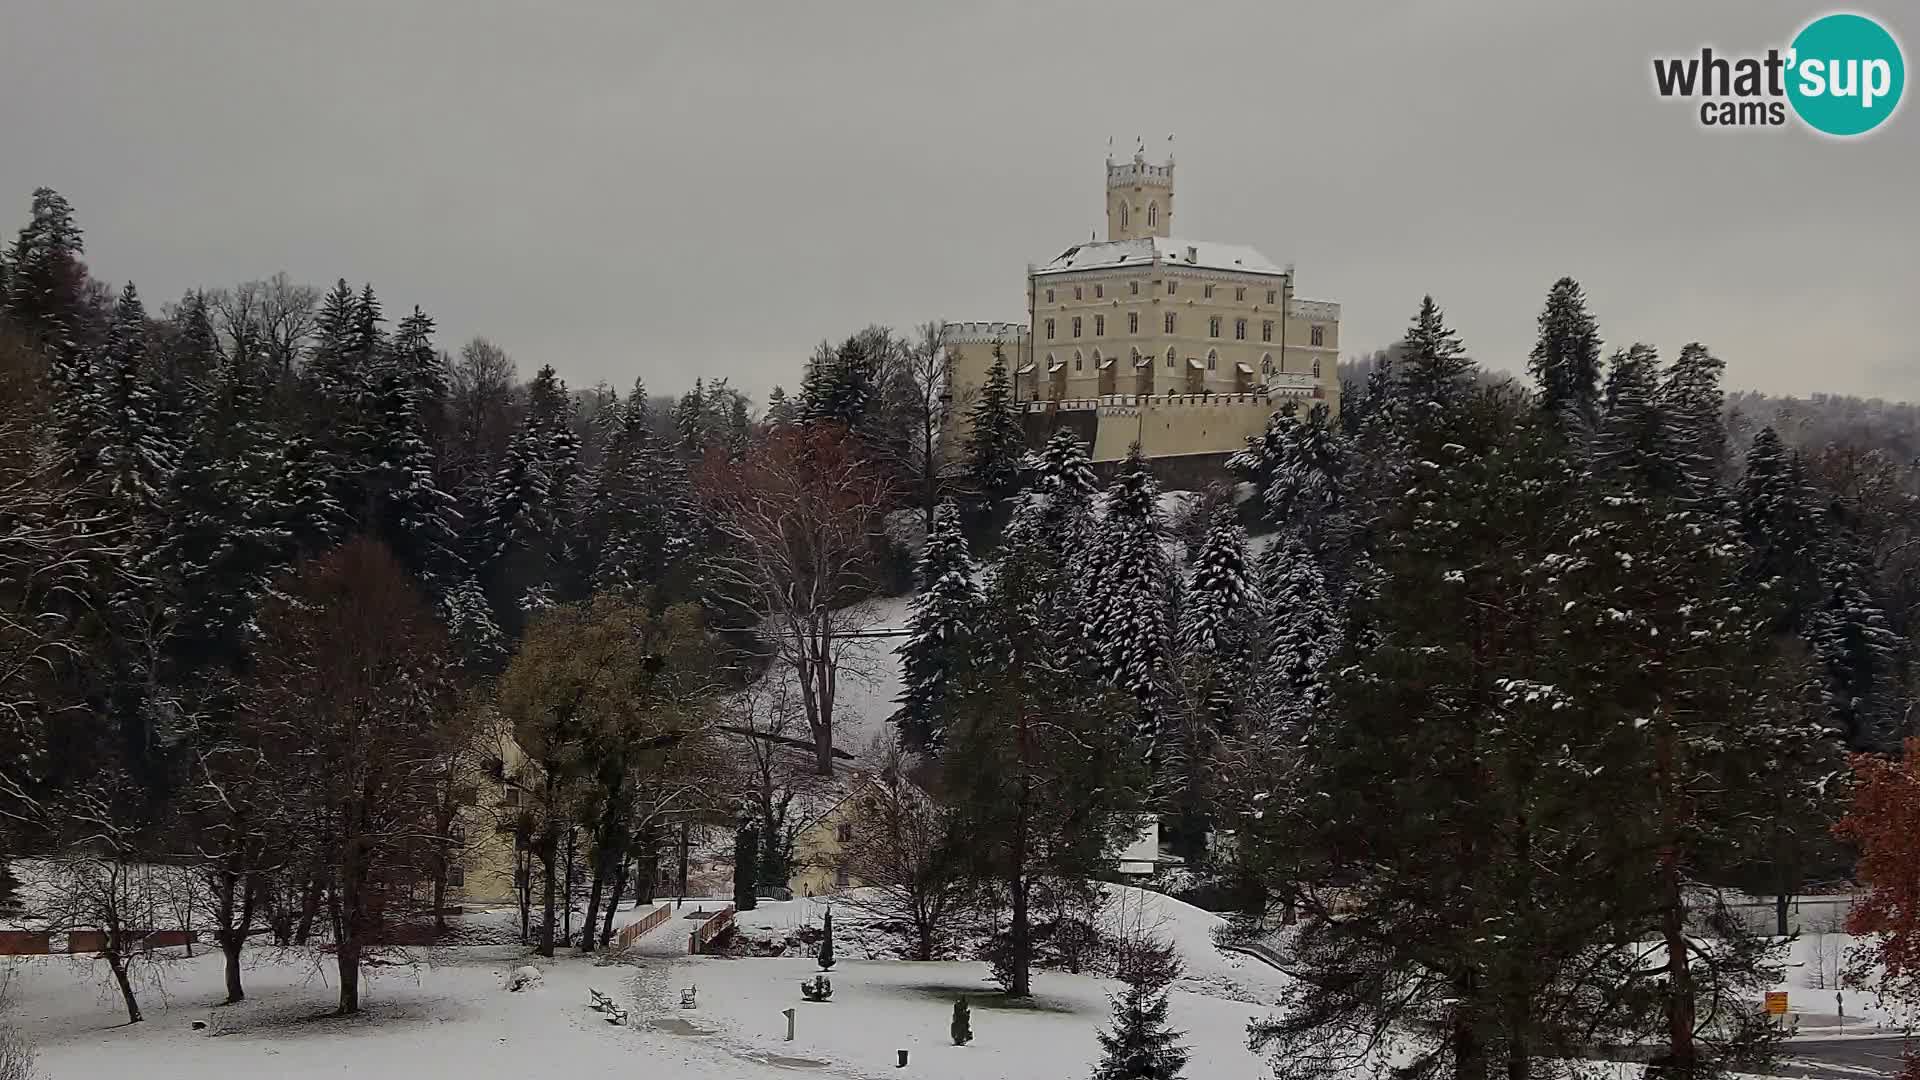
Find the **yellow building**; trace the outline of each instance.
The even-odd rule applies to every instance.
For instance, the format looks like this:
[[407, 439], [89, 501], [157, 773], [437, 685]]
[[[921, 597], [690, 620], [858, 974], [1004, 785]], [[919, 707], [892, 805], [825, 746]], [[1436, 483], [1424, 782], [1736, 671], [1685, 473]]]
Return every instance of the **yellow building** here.
[[1107, 239], [1075, 245], [1048, 262], [1027, 268], [1028, 323], [946, 323], [956, 424], [950, 431], [956, 444], [965, 431], [965, 414], [999, 353], [1004, 356], [1031, 438], [1068, 420], [1090, 443], [1095, 462], [1120, 459], [1135, 440], [1153, 458], [1232, 453], [1261, 428], [1284, 400], [1321, 401], [1338, 410], [1339, 304], [1296, 297], [1293, 267], [1276, 265], [1252, 247], [1174, 237], [1174, 161], [1152, 165], [1138, 151], [1129, 163], [1106, 162]]

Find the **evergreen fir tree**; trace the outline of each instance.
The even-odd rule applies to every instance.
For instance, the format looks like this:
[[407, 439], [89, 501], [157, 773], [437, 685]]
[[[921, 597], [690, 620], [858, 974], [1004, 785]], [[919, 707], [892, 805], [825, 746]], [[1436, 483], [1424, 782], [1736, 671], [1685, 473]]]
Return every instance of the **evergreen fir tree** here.
[[1582, 429], [1591, 430], [1599, 419], [1600, 339], [1596, 321], [1587, 309], [1584, 290], [1574, 278], [1564, 277], [1553, 283], [1538, 319], [1538, 339], [1530, 356], [1529, 370], [1539, 387], [1539, 403], [1544, 412], [1576, 420]]
[[1160, 709], [1157, 699], [1166, 679], [1170, 648], [1173, 571], [1165, 546], [1166, 532], [1157, 503], [1159, 489], [1138, 443], [1134, 444], [1109, 489], [1089, 577], [1087, 636], [1107, 683], [1132, 695], [1139, 707], [1139, 735], [1150, 749], [1159, 734]]
[[87, 272], [81, 259], [84, 249], [81, 229], [75, 224], [72, 208], [65, 198], [49, 187], [34, 190], [30, 218], [6, 253], [6, 290], [0, 297], [0, 310], [18, 327], [47, 346], [53, 360], [56, 385], [63, 376], [61, 366], [77, 357], [87, 342]]
[[256, 355], [239, 349], [218, 361], [172, 478], [166, 534], [144, 567], [170, 591], [176, 658], [187, 672], [205, 665], [235, 665], [243, 654], [257, 605], [271, 577], [293, 557], [293, 525], [301, 509], [280, 503], [287, 491], [278, 472], [282, 462], [268, 430], [258, 419], [266, 382]]
[[1627, 349], [1616, 351], [1611, 359], [1605, 387], [1604, 413], [1594, 446], [1592, 469], [1598, 477], [1621, 487], [1649, 496], [1670, 496], [1688, 489], [1687, 476], [1682, 472], [1673, 427], [1656, 390], [1659, 376], [1657, 354], [1650, 346], [1637, 343]]
[[1424, 298], [1400, 345], [1399, 357], [1394, 366], [1399, 396], [1418, 411], [1446, 408], [1456, 401], [1469, 385], [1474, 365], [1466, 355], [1458, 335], [1445, 325], [1443, 313], [1430, 295]]
[[939, 749], [947, 713], [949, 691], [958, 671], [979, 644], [972, 639], [982, 617], [983, 594], [978, 586], [961, 527], [958, 507], [950, 500], [939, 505], [917, 569], [920, 587], [908, 624], [908, 639], [901, 648], [902, 689], [896, 721], [903, 745], [919, 754]]
[[1325, 667], [1329, 658], [1339, 651], [1342, 635], [1331, 592], [1317, 560], [1298, 539], [1273, 545], [1269, 550], [1262, 570], [1265, 596], [1267, 656], [1262, 689], [1269, 717], [1280, 724], [1296, 741], [1307, 736], [1312, 717], [1326, 697]]
[[766, 417], [768, 423], [776, 426], [791, 423], [794, 419], [794, 404], [788, 400], [786, 392], [782, 386], [776, 384], [768, 395]]
[[1136, 983], [1114, 999], [1110, 1028], [1097, 1035], [1104, 1055], [1092, 1074], [1092, 1080], [1177, 1080], [1189, 1059], [1180, 1034], [1167, 1027], [1168, 1000], [1164, 990]]
[[1018, 481], [1019, 465], [1025, 446], [1013, 400], [1004, 356], [996, 345], [993, 364], [970, 412], [971, 429], [966, 440], [967, 477], [973, 487], [989, 498], [996, 498], [1011, 492]]
[[178, 453], [165, 426], [149, 366], [149, 332], [144, 307], [132, 283], [128, 283], [116, 304], [107, 337], [92, 367], [97, 379], [104, 427], [94, 435], [94, 457], [107, 480], [109, 494], [129, 513], [144, 519], [157, 511]]
[[1806, 478], [1804, 466], [1797, 453], [1788, 452], [1770, 425], [1756, 435], [1749, 449], [1738, 495], [1738, 513], [1742, 535], [1752, 553], [1744, 576], [1749, 583], [1764, 590], [1775, 603], [1774, 627], [1778, 632], [1801, 628], [1821, 597], [1818, 553], [1824, 543], [1824, 529], [1816, 510], [1817, 498]]
[[1846, 541], [1831, 544], [1821, 576], [1821, 596], [1808, 620], [1807, 639], [1822, 670], [1828, 715], [1849, 748], [1858, 751], [1892, 752], [1898, 741], [1894, 686], [1901, 641], [1889, 626], [1884, 609], [1872, 598], [1865, 584], [1868, 574]]
[[434, 428], [444, 388], [431, 338], [434, 323], [417, 308], [402, 324], [392, 349], [373, 366], [367, 399], [363, 454], [370, 526], [407, 570], [427, 581], [448, 584], [465, 576], [457, 545], [458, 514], [453, 497], [438, 488]]
[[1231, 730], [1248, 702], [1258, 615], [1263, 604], [1250, 564], [1245, 533], [1230, 505], [1220, 507], [1215, 514], [1192, 565], [1183, 599], [1179, 631], [1179, 649], [1201, 687], [1207, 714], [1216, 728]]
[[1672, 459], [1669, 467], [1687, 497], [1696, 501], [1715, 498], [1726, 463], [1723, 393], [1719, 383], [1725, 364], [1697, 342], [1684, 346], [1659, 389], [1658, 402], [1668, 428], [1667, 455]]
[[673, 415], [682, 459], [691, 462], [697, 461], [706, 447], [702, 422], [705, 412], [705, 393], [703, 380], [697, 378], [693, 388], [681, 397]]

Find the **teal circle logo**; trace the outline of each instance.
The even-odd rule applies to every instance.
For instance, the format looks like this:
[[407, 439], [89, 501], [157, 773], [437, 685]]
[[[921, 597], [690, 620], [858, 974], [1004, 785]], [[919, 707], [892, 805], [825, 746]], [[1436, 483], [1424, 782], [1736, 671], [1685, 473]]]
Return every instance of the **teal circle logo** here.
[[1904, 90], [1904, 60], [1900, 47], [1890, 32], [1873, 19], [1846, 12], [1819, 17], [1801, 29], [1791, 44], [1787, 94], [1796, 113], [1808, 126], [1828, 135], [1846, 137], [1868, 133], [1894, 114]]

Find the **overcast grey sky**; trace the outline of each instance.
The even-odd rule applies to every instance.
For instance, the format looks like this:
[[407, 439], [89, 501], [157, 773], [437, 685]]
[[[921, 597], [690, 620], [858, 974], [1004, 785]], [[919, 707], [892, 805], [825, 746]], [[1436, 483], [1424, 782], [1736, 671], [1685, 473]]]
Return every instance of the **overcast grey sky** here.
[[[1552, 279], [1570, 273], [1585, 283], [1609, 347], [1647, 339], [1669, 356], [1696, 337], [1727, 358], [1729, 387], [1919, 398], [1920, 117], [1911, 103], [1866, 141], [1829, 142], [1797, 127], [1709, 132], [1688, 105], [1653, 95], [1650, 57], [1782, 45], [1821, 5], [1748, 0], [1209, 3], [633, 2], [0, 0], [0, 228], [17, 228], [34, 185], [54, 185], [75, 203], [97, 276], [137, 282], [152, 301], [283, 270], [302, 280], [371, 280], [392, 313], [418, 303], [439, 320], [445, 346], [482, 333], [508, 348], [525, 375], [548, 361], [575, 385], [645, 376], [657, 393], [723, 374], [757, 395], [778, 381], [792, 389], [811, 343], [876, 321], [902, 326], [933, 318], [1025, 320], [1023, 269], [1102, 228], [1102, 156], [1177, 133], [1179, 234], [1249, 244], [1298, 269], [1300, 295], [1341, 301], [1348, 354], [1393, 341], [1424, 292], [1433, 292], [1484, 365], [1523, 370], [1538, 307]], [[1913, 65], [1920, 10], [1886, 0], [1865, 8], [1901, 35]]]

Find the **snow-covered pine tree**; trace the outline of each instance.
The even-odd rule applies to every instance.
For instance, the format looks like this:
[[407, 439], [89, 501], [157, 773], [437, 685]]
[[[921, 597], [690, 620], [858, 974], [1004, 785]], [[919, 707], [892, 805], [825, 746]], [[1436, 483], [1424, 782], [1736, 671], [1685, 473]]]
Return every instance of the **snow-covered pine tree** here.
[[1726, 439], [1724, 421], [1724, 394], [1719, 383], [1726, 364], [1701, 344], [1695, 341], [1684, 346], [1659, 388], [1657, 401], [1667, 423], [1669, 454], [1673, 459], [1671, 466], [1688, 497], [1697, 503], [1717, 498], [1726, 464]]
[[768, 424], [776, 426], [793, 422], [795, 405], [789, 400], [783, 386], [775, 385], [769, 393], [767, 400], [767, 407], [765, 415]]
[[1265, 715], [1297, 742], [1308, 734], [1313, 716], [1326, 699], [1324, 668], [1341, 644], [1341, 627], [1332, 593], [1316, 557], [1296, 538], [1277, 543], [1268, 549], [1260, 571], [1263, 580], [1266, 654], [1261, 689]]
[[1394, 369], [1400, 399], [1417, 412], [1450, 407], [1470, 386], [1474, 363], [1466, 355], [1458, 334], [1445, 324], [1443, 312], [1429, 294], [1424, 298], [1401, 343]]
[[1636, 343], [1626, 349], [1615, 351], [1610, 361], [1605, 387], [1602, 419], [1594, 443], [1591, 467], [1596, 477], [1649, 496], [1667, 496], [1687, 490], [1686, 477], [1679, 472], [1674, 433], [1658, 393], [1659, 371], [1657, 354], [1651, 346]]
[[1024, 451], [1024, 442], [1014, 404], [1004, 355], [996, 344], [993, 363], [969, 415], [971, 428], [966, 441], [967, 476], [971, 486], [989, 498], [997, 498], [1011, 492], [1018, 481], [1020, 461]]
[[402, 323], [396, 341], [369, 366], [369, 392], [363, 407], [365, 427], [362, 450], [369, 519], [366, 523], [410, 573], [441, 588], [466, 577], [457, 542], [458, 513], [452, 496], [438, 488], [435, 430], [445, 388], [438, 355], [432, 347], [433, 321], [417, 308]]
[[1537, 322], [1538, 337], [1529, 359], [1529, 370], [1539, 387], [1539, 407], [1551, 414], [1577, 421], [1581, 430], [1591, 430], [1598, 421], [1601, 340], [1595, 320], [1588, 310], [1584, 290], [1574, 278], [1564, 277], [1552, 284]]
[[1251, 696], [1253, 654], [1263, 602], [1248, 553], [1246, 536], [1231, 505], [1217, 508], [1191, 568], [1183, 595], [1179, 626], [1179, 644], [1183, 665], [1201, 690], [1199, 696], [1212, 723], [1220, 730], [1233, 731]]
[[645, 384], [637, 379], [618, 426], [608, 435], [590, 514], [597, 550], [592, 571], [594, 587], [637, 597], [644, 591], [660, 605], [694, 596], [704, 518], [694, 500], [687, 471], [673, 440], [659, 437], [649, 411], [633, 403], [647, 401]]
[[1743, 576], [1749, 584], [1763, 589], [1773, 604], [1775, 629], [1786, 632], [1802, 627], [1821, 597], [1818, 553], [1824, 544], [1824, 527], [1817, 510], [1818, 502], [1798, 453], [1787, 451], [1771, 425], [1758, 432], [1750, 445], [1738, 494], [1738, 512], [1742, 535], [1752, 552]]
[[126, 513], [143, 522], [157, 513], [178, 454], [161, 415], [158, 393], [150, 378], [149, 353], [150, 336], [145, 310], [134, 285], [129, 281], [118, 298], [105, 340], [92, 364], [105, 426], [96, 433], [94, 456], [106, 481], [108, 493]]
[[678, 400], [673, 415], [680, 455], [685, 462], [697, 462], [705, 448], [705, 434], [702, 422], [705, 414], [705, 394], [704, 379], [697, 378], [693, 387]]
[[1301, 532], [1315, 548], [1330, 542], [1337, 543], [1343, 533], [1342, 520], [1347, 501], [1348, 449], [1324, 402], [1316, 402], [1284, 442], [1285, 453], [1277, 463], [1265, 491], [1267, 518], [1280, 529]]
[[1170, 660], [1173, 568], [1165, 546], [1166, 530], [1158, 505], [1159, 488], [1140, 446], [1135, 443], [1109, 488], [1088, 574], [1087, 638], [1107, 683], [1134, 696], [1139, 709], [1138, 735], [1150, 753], [1160, 734], [1160, 701]]
[[57, 191], [42, 186], [33, 192], [31, 215], [6, 253], [6, 289], [0, 296], [0, 310], [12, 323], [48, 348], [57, 389], [61, 378], [72, 378], [62, 367], [77, 358], [90, 338], [87, 270], [81, 258], [84, 251], [82, 231], [75, 223], [71, 206]]
[[1869, 575], [1852, 539], [1843, 535], [1828, 542], [1821, 574], [1821, 593], [1817, 606], [1810, 612], [1805, 635], [1821, 669], [1828, 714], [1849, 748], [1857, 751], [1892, 752], [1899, 743], [1896, 670], [1901, 650], [1901, 639], [1890, 627], [1884, 609], [1867, 590]]
[[256, 354], [239, 348], [217, 359], [172, 478], [166, 534], [142, 565], [169, 593], [176, 657], [188, 672], [206, 665], [233, 664], [242, 654], [257, 605], [271, 577], [292, 558], [295, 509], [281, 504], [281, 460], [267, 428], [259, 421], [266, 377]]
[[903, 745], [917, 753], [936, 751], [941, 744], [949, 706], [949, 692], [958, 671], [976, 646], [973, 637], [981, 622], [984, 597], [975, 577], [957, 505], [950, 500], [939, 505], [918, 566], [920, 588], [908, 624], [908, 639], [902, 647], [902, 688], [896, 720]]
[[270, 455], [275, 476], [273, 500], [280, 527], [286, 531], [295, 550], [302, 558], [328, 551], [346, 535], [350, 523], [348, 515], [333, 494], [343, 483], [338, 476], [337, 459], [312, 439], [297, 436], [283, 440]]
[[1178, 1080], [1189, 1058], [1180, 1034], [1167, 1026], [1168, 1002], [1165, 989], [1136, 983], [1114, 998], [1110, 1028], [1098, 1034], [1103, 1056], [1091, 1075], [1092, 1080]]

